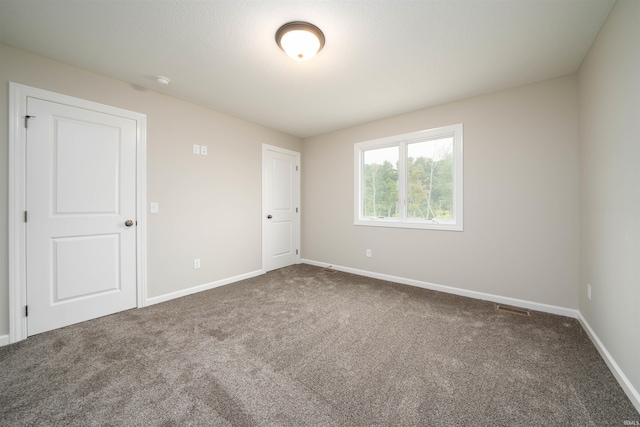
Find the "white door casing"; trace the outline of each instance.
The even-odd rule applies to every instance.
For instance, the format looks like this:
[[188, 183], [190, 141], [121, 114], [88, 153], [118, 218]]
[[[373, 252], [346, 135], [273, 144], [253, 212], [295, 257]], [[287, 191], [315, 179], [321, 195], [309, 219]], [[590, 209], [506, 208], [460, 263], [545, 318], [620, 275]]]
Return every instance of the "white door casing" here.
[[299, 250], [300, 236], [300, 215], [299, 211], [300, 191], [300, 154], [290, 150], [263, 144], [263, 185], [262, 209], [263, 271], [269, 271], [297, 263], [300, 258]]
[[[12, 83], [10, 87], [10, 323], [10, 342], [15, 342], [37, 333], [130, 308], [144, 306], [146, 301], [145, 188], [145, 135], [146, 119], [144, 115]], [[24, 316], [27, 302], [29, 306], [29, 317]], [[134, 222], [129, 228], [125, 224], [126, 219]], [[24, 222], [26, 210], [28, 222]]]

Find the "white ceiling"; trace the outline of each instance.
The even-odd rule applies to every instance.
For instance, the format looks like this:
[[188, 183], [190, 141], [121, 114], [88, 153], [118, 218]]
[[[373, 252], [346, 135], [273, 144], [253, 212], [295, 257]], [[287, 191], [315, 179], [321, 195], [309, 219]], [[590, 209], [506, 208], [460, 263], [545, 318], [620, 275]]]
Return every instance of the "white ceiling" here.
[[[0, 0], [0, 42], [199, 104], [300, 137], [306, 137], [442, 103], [576, 72], [616, 0], [385, 0], [263, 1], [223, 0]], [[306, 62], [296, 62], [286, 56], [275, 43], [275, 32], [283, 23], [296, 20], [308, 21], [323, 29], [327, 44], [317, 56]], [[169, 77], [172, 83], [163, 89], [152, 78], [159, 74]]]

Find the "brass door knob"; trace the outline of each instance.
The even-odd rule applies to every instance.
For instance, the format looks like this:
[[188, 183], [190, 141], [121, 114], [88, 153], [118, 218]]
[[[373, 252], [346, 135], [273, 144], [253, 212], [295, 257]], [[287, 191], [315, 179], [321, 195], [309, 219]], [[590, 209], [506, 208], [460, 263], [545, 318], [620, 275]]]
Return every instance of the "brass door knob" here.
[[126, 225], [124, 226], [130, 227], [135, 223], [131, 220], [126, 220], [124, 224]]

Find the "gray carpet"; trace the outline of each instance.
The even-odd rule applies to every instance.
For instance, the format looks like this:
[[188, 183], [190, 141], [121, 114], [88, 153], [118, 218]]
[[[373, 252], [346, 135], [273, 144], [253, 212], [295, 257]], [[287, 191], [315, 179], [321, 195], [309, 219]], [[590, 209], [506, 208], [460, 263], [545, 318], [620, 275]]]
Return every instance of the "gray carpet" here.
[[430, 426], [557, 426], [564, 425], [587, 426], [624, 425], [625, 421], [639, 422], [640, 417], [575, 319], [533, 312], [531, 317], [495, 312], [494, 304], [338, 272], [332, 274], [310, 265], [299, 265], [271, 272], [263, 276], [142, 309], [128, 311], [31, 337], [25, 341], [0, 348], [0, 423], [4, 426], [35, 425], [134, 425], [333, 426], [413, 425]]

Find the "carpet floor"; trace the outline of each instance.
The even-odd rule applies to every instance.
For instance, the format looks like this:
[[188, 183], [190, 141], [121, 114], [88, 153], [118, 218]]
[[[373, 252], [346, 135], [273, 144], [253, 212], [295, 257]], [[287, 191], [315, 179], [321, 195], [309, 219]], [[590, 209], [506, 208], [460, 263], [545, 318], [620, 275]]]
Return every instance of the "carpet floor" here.
[[296, 265], [240, 282], [141, 309], [131, 310], [30, 337], [26, 340], [0, 348], [0, 426], [40, 425], [197, 426], [515, 426], [599, 426], [638, 423], [640, 418], [577, 320], [533, 311], [530, 317], [495, 311], [495, 304], [339, 272], [331, 273], [310, 265]]

